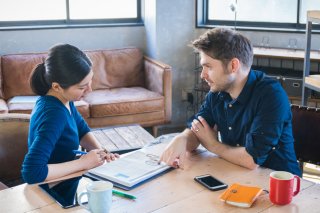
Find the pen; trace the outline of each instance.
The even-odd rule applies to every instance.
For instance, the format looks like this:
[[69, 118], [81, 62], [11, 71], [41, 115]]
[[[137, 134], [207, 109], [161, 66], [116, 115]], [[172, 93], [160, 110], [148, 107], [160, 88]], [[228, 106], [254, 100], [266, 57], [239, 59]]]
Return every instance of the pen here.
[[87, 152], [78, 150], [73, 150], [73, 153], [76, 154], [81, 154], [82, 155], [87, 154]]
[[116, 190], [112, 190], [112, 193], [115, 195], [130, 199], [136, 199], [136, 197], [132, 195], [124, 193], [125, 192], [121, 192]]

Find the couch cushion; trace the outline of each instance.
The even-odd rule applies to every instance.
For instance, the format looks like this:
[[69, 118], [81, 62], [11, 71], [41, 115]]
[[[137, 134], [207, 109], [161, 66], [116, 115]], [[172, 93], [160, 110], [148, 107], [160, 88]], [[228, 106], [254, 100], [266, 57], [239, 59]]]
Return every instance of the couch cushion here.
[[6, 55], [2, 56], [1, 61], [1, 66], [3, 86], [4, 99], [6, 100], [10, 98], [15, 96], [28, 95], [34, 95], [29, 84], [30, 75], [33, 70], [37, 64], [44, 62], [46, 54], [24, 54]]
[[[23, 113], [30, 114], [35, 104], [37, 99], [40, 96], [16, 96], [14, 97], [9, 99], [7, 103], [9, 112], [12, 113]], [[90, 114], [89, 111], [89, 104], [82, 100], [78, 101], [75, 101], [74, 103], [77, 108], [77, 109], [84, 118], [88, 118]]]
[[124, 48], [122, 49], [102, 50], [90, 51], [86, 51], [87, 55], [89, 56], [93, 63], [93, 69], [94, 75], [92, 83], [92, 90], [125, 87], [140, 86], [144, 87], [145, 84], [143, 68], [143, 53], [137, 48]]
[[75, 101], [74, 104], [79, 112], [82, 116], [82, 117], [86, 119], [87, 118], [89, 118], [90, 114], [89, 104], [83, 100], [79, 100], [81, 101]]
[[7, 113], [8, 112], [8, 108], [6, 102], [2, 99], [0, 99], [0, 114]]
[[39, 96], [17, 96], [10, 98], [7, 102], [8, 108], [10, 113], [19, 113], [30, 114], [35, 104], [35, 103]]
[[159, 111], [163, 111], [164, 105], [164, 96], [141, 87], [133, 87], [129, 88], [122, 88], [99, 90], [93, 91], [88, 94], [83, 99], [90, 104], [90, 117], [94, 118], [97, 117], [113, 116], [118, 115], [124, 115], [137, 114], [141, 113]]
[[158, 111], [154, 112], [150, 112], [137, 114], [125, 115], [119, 115], [95, 118], [89, 118], [86, 120], [88, 124], [91, 128], [99, 128], [109, 126], [121, 125], [132, 124], [138, 124], [142, 126], [148, 127], [152, 126], [166, 123], [165, 119], [165, 115], [164, 111]]

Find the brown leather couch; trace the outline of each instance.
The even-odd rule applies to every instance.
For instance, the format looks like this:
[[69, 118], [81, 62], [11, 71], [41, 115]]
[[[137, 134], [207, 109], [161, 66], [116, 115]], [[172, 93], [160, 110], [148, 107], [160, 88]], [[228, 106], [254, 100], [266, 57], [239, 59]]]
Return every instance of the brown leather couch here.
[[[146, 127], [152, 127], [170, 122], [171, 116], [172, 81], [171, 76], [171, 67], [165, 64], [147, 57], [138, 48], [128, 47], [128, 48], [104, 50], [85, 51], [92, 61], [94, 75], [92, 85], [93, 91], [86, 95], [82, 100], [75, 103], [79, 111], [83, 116], [92, 128], [136, 123]], [[45, 60], [46, 53], [34, 53], [30, 54], [13, 54], [0, 56], [0, 113], [30, 113], [34, 105], [36, 98], [29, 85], [29, 76], [35, 66]]]

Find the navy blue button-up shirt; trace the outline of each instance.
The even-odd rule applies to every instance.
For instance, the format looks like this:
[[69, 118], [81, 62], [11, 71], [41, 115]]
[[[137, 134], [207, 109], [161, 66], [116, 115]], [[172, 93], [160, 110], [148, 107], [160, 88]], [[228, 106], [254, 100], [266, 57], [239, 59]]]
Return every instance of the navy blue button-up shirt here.
[[249, 74], [248, 79], [243, 89], [237, 99], [233, 100], [227, 92], [209, 92], [205, 100], [198, 113], [188, 121], [188, 126], [191, 127], [191, 121], [199, 116], [203, 117], [212, 128], [216, 124], [221, 137], [222, 142], [231, 146], [240, 146], [245, 147], [247, 152], [252, 156], [256, 164], [275, 170], [287, 171], [297, 175], [301, 176], [301, 172], [298, 165], [294, 149], [294, 141], [292, 131], [292, 125], [291, 121], [292, 117], [289, 101], [285, 92], [279, 83], [273, 80], [260, 71], [251, 70]]

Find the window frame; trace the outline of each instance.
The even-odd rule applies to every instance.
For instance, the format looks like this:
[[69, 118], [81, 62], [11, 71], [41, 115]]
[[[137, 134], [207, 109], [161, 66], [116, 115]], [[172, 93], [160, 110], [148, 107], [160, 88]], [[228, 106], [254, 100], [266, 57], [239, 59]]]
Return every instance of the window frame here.
[[71, 28], [79, 28], [102, 27], [126, 26], [143, 26], [141, 7], [141, 0], [137, 0], [137, 18], [128, 18], [106, 19], [91, 19], [71, 20], [69, 14], [70, 9], [69, 8], [69, 0], [66, 0], [66, 19], [54, 20], [43, 20], [21, 21], [0, 21], [0, 31], [5, 30], [17, 30], [44, 29], [48, 29]]
[[[297, 10], [296, 23], [291, 23], [259, 22], [237, 21], [236, 24], [236, 28], [242, 30], [261, 31], [288, 32], [305, 33], [306, 28], [306, 24], [299, 23], [300, 11], [300, 0], [297, 0]], [[196, 0], [196, 28], [208, 28], [225, 26], [226, 27], [234, 28], [236, 22], [227, 20], [208, 20], [208, 0]], [[320, 33], [320, 25], [314, 25], [313, 28], [313, 32]]]

